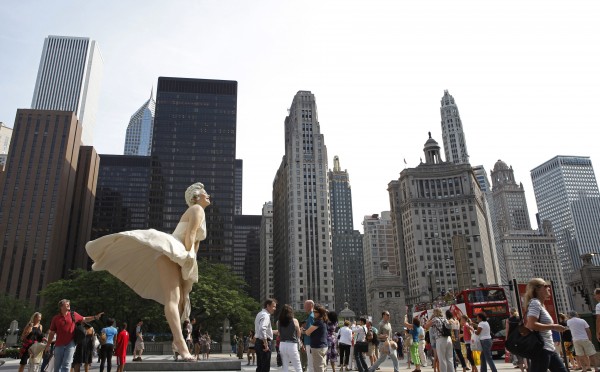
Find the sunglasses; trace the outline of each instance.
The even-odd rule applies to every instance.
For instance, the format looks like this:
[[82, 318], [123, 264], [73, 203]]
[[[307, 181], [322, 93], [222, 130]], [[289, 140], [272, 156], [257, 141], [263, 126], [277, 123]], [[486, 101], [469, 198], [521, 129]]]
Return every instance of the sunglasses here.
[[549, 288], [552, 286], [549, 284], [545, 284], [543, 285], [539, 285], [536, 287], [540, 288], [544, 287], [545, 288]]

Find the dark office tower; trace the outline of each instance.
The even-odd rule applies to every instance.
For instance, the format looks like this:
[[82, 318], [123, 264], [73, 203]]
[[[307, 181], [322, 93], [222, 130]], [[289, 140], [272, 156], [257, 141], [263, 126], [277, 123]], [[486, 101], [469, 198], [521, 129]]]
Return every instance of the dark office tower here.
[[248, 284], [247, 292], [253, 298], [260, 302], [260, 232], [262, 215], [236, 215], [234, 218], [235, 224], [235, 228], [233, 248], [233, 271]]
[[100, 155], [100, 163], [92, 227], [92, 240], [105, 235], [130, 230], [149, 228], [149, 196], [152, 165], [150, 156], [142, 156]]
[[6, 169], [6, 173], [0, 188], [0, 266], [0, 291], [28, 301], [37, 306], [41, 302], [37, 293], [49, 283], [61, 278], [66, 247], [68, 243], [68, 233], [80, 153], [81, 133], [82, 128], [73, 112], [20, 109], [16, 113], [15, 124]]
[[455, 164], [469, 164], [469, 157], [464, 133], [458, 109], [453, 97], [446, 89], [441, 100], [440, 115], [441, 113], [441, 123], [444, 149], [445, 151], [446, 161]]
[[196, 182], [202, 182], [211, 197], [212, 205], [206, 209], [206, 216], [208, 236], [202, 243], [197, 255], [232, 266], [233, 260], [233, 245], [235, 198], [236, 115], [237, 105], [237, 82], [229, 81], [160, 77], [158, 82], [152, 152], [152, 174], [150, 204], [150, 227], [167, 232], [172, 232], [186, 208], [184, 193], [188, 186]]
[[348, 303], [350, 309], [359, 314], [367, 314], [363, 251], [363, 245], [362, 236], [359, 231], [353, 229], [353, 221], [352, 196], [348, 172], [341, 169], [338, 155], [334, 157], [334, 162], [333, 170], [328, 173], [332, 228], [332, 243], [335, 290], [335, 310], [339, 312], [345, 308], [344, 304]]
[[88, 268], [89, 258], [85, 250], [85, 245], [90, 239], [92, 226], [96, 187], [98, 178], [99, 165], [100, 159], [94, 148], [90, 146], [81, 146], [77, 166], [76, 179], [70, 218], [67, 247], [63, 263], [63, 268], [62, 277], [66, 277], [73, 268]]
[[239, 159], [236, 159], [235, 164], [235, 209], [234, 211], [235, 215], [242, 215], [242, 211], [243, 179], [243, 160]]

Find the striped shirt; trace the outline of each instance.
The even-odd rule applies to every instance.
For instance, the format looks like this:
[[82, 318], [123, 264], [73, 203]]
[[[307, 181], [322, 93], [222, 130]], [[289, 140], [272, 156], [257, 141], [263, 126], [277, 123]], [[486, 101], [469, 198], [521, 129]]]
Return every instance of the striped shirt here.
[[[546, 309], [542, 305], [538, 298], [533, 298], [529, 303], [527, 313], [527, 317], [532, 316], [538, 319], [538, 322], [544, 324], [554, 324], [553, 320]], [[555, 348], [552, 337], [552, 330], [546, 330], [544, 331], [538, 331], [544, 343], [544, 349], [550, 351], [555, 351]]]

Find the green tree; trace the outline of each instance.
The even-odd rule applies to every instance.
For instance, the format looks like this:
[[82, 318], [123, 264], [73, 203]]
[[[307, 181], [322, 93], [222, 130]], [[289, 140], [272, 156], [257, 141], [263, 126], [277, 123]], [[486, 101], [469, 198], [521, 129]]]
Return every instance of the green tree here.
[[[71, 300], [71, 308], [82, 315], [93, 315], [102, 311], [106, 313], [101, 320], [92, 322], [96, 329], [103, 328], [108, 317], [114, 318], [119, 322], [126, 321], [131, 329], [139, 319], [143, 319], [146, 333], [171, 333], [165, 318], [163, 306], [152, 300], [143, 299], [121, 281], [105, 271], [94, 271], [74, 270], [69, 278], [50, 283], [40, 294], [44, 300], [44, 327], [48, 327], [52, 316], [58, 313], [57, 303], [64, 298]], [[199, 283], [195, 284], [190, 295], [192, 314], [202, 325], [202, 329], [208, 331], [214, 339], [220, 340], [222, 332], [221, 327], [225, 318], [229, 318], [234, 333], [241, 331], [245, 334], [254, 327], [254, 316], [260, 309], [260, 305], [245, 293], [246, 283], [238, 277], [225, 265], [210, 263], [203, 259], [199, 261]]]
[[0, 294], [0, 328], [0, 335], [3, 335], [9, 327], [12, 320], [17, 320], [20, 329], [23, 329], [25, 325], [29, 320], [34, 311], [33, 309], [26, 301], [20, 300], [8, 294]]
[[126, 321], [130, 329], [134, 327], [139, 319], [143, 319], [146, 329], [150, 332], [164, 332], [168, 330], [162, 306], [154, 301], [142, 298], [121, 281], [105, 271], [86, 271], [79, 269], [71, 272], [70, 278], [57, 281], [48, 285], [40, 294], [44, 299], [44, 310], [48, 324], [52, 316], [58, 313], [58, 302], [65, 298], [71, 301], [71, 309], [85, 316], [105, 312], [104, 316], [100, 320], [93, 323], [96, 329], [104, 326], [108, 317], [113, 318], [119, 323]]
[[199, 283], [195, 284], [190, 295], [192, 307], [192, 315], [202, 324], [202, 329], [208, 331], [212, 338], [220, 339], [222, 332], [219, 328], [223, 325], [224, 318], [228, 318], [233, 329], [231, 334], [236, 334], [240, 332], [247, 334], [249, 330], [253, 329], [255, 315], [260, 309], [259, 303], [246, 294], [247, 283], [234, 274], [229, 267], [222, 264], [211, 263], [204, 259], [199, 259]]

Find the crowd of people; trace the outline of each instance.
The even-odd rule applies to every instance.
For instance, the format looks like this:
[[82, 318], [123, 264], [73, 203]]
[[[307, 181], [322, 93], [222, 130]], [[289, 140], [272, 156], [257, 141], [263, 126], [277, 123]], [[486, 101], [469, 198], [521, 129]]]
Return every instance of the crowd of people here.
[[[431, 318], [424, 323], [416, 316], [410, 322], [405, 318], [402, 332], [393, 332], [389, 312], [385, 310], [381, 315], [381, 320], [376, 327], [370, 319], [360, 318], [355, 322], [346, 321], [342, 324], [338, 323], [337, 314], [310, 300], [305, 302], [306, 320], [299, 324], [293, 317], [293, 311], [289, 305], [285, 305], [279, 315], [277, 330], [272, 329], [269, 316], [275, 312], [277, 303], [271, 299], [264, 303], [264, 308], [256, 317], [255, 326], [256, 340], [261, 346], [257, 350], [257, 372], [269, 371], [271, 349], [267, 346], [276, 338], [277, 363], [286, 372], [291, 365], [296, 372], [324, 372], [329, 365], [334, 372], [338, 367], [340, 372], [356, 369], [360, 372], [375, 372], [385, 359], [391, 359], [394, 372], [399, 372], [399, 361], [406, 359], [409, 369], [414, 366], [413, 372], [420, 372], [422, 367], [432, 366], [434, 372], [470, 371], [475, 372], [498, 372], [492, 355], [493, 335], [486, 313], [478, 312], [474, 321], [466, 315], [455, 316], [451, 311], [443, 312], [441, 308], [433, 309]], [[559, 322], [555, 323], [543, 303], [551, 294], [550, 285], [540, 278], [533, 278], [527, 285], [523, 306], [525, 317], [523, 321], [526, 327], [539, 333], [543, 342], [543, 351], [530, 360], [506, 352], [515, 368], [532, 372], [561, 372], [567, 370], [563, 361], [565, 355], [570, 368], [577, 371], [591, 371], [600, 372], [600, 354], [596, 353], [589, 324], [574, 311], [559, 315]], [[517, 309], [511, 309], [511, 316], [506, 320], [505, 329], [506, 338], [521, 323]], [[595, 290], [595, 298], [599, 303], [596, 308], [596, 315], [600, 318], [600, 288]], [[596, 321], [596, 337], [600, 342], [600, 322]]]

